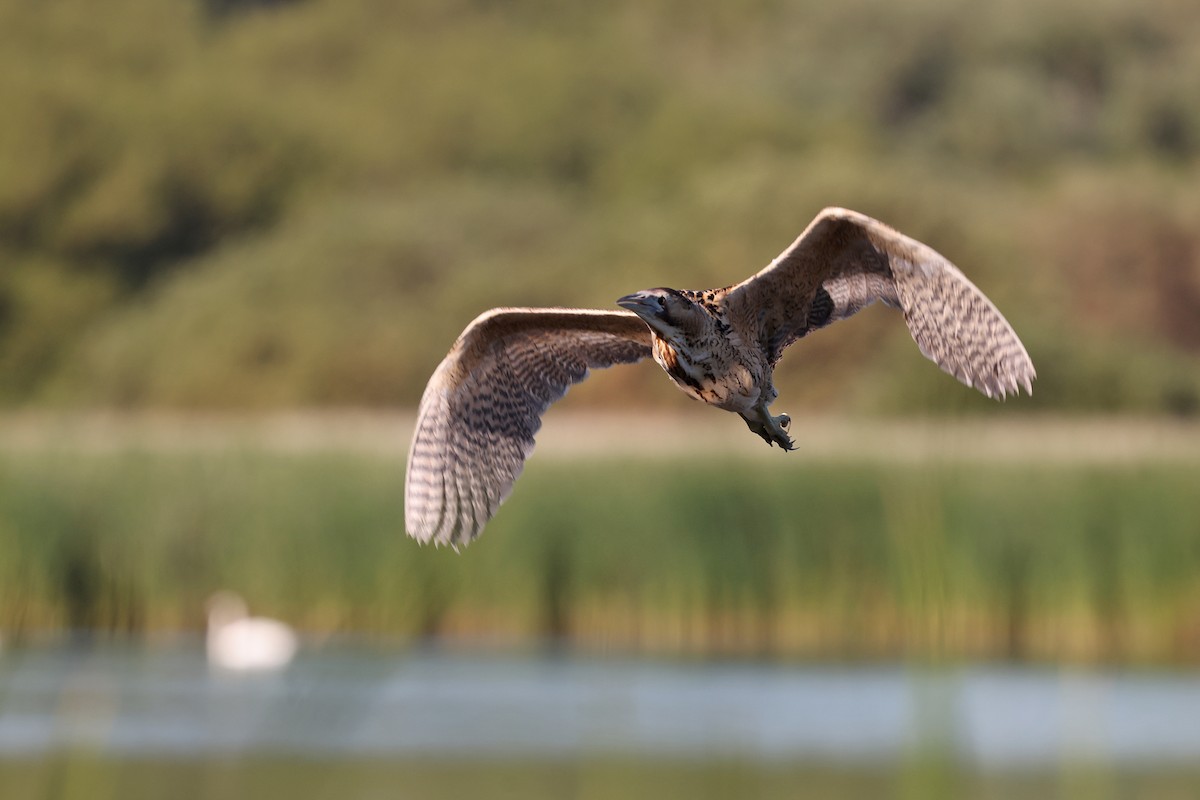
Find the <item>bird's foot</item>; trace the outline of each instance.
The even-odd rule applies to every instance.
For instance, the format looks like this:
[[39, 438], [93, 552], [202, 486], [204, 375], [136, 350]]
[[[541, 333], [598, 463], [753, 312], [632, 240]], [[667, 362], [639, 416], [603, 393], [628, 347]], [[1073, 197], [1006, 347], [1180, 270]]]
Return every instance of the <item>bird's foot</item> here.
[[770, 429], [771, 437], [769, 441], [779, 445], [783, 450], [788, 451], [795, 449], [794, 442], [787, 432], [790, 428], [791, 420], [790, 416], [786, 414], [782, 414], [776, 417], [768, 417], [771, 423]]
[[760, 437], [769, 445], [777, 445], [786, 451], [795, 449], [793, 440], [788, 436], [787, 431], [790, 427], [791, 419], [786, 413], [775, 418], [764, 412], [760, 418], [744, 418], [749, 429]]

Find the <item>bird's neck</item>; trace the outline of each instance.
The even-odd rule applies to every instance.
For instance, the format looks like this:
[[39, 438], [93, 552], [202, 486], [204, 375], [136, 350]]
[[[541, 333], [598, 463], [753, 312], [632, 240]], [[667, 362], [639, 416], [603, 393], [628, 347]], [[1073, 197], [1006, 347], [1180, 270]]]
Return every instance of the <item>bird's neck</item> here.
[[697, 368], [684, 349], [679, 349], [668, 341], [655, 335], [654, 340], [654, 358], [674, 381], [689, 394], [693, 394], [702, 390], [701, 377]]

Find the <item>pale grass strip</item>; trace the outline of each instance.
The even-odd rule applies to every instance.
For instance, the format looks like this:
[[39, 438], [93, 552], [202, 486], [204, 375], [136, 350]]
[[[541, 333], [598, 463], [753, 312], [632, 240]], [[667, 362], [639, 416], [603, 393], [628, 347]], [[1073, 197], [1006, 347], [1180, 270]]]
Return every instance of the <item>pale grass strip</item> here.
[[[1048, 463], [1075, 464], [1200, 463], [1200, 422], [1158, 418], [1013, 416], [1001, 418], [908, 419], [904, 420], [812, 417], [795, 420], [792, 430], [799, 450], [786, 454], [761, 442], [734, 416], [714, 411], [677, 413], [616, 413], [552, 409], [538, 437], [537, 459], [610, 458], [666, 459], [681, 458], [734, 458], [783, 466], [822, 462], [916, 463], [935, 462]], [[0, 415], [0, 452], [12, 455], [55, 452], [66, 453], [259, 451], [279, 453], [348, 452], [400, 460], [406, 456], [413, 424], [413, 414], [366, 411], [317, 411], [262, 414], [111, 413], [107, 412], [58, 414], [26, 412]]]

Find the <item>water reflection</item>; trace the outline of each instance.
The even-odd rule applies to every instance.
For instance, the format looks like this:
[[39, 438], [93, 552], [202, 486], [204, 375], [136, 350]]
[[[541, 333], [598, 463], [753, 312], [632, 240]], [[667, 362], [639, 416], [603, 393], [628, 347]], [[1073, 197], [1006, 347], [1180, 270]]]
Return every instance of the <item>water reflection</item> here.
[[262, 676], [211, 671], [198, 642], [152, 647], [37, 648], [7, 651], [0, 659], [0, 758], [79, 748], [135, 756], [288, 753], [310, 755], [568, 758], [584, 754], [653, 757], [826, 760], [849, 763], [888, 763], [925, 749], [942, 749], [968, 765], [1035, 768], [1074, 760], [1140, 766], [1200, 760], [1200, 675], [1181, 673], [1117, 673], [973, 666], [934, 673], [894, 667], [717, 664], [412, 650], [386, 652], [346, 646], [306, 652], [287, 670]]

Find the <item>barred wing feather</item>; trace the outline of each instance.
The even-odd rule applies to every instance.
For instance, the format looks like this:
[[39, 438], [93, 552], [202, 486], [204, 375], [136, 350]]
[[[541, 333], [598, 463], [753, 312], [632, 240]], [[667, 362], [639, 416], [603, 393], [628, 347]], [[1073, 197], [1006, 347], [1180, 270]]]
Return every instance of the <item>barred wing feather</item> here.
[[958, 268], [933, 249], [865, 215], [844, 209], [829, 208], [820, 213], [798, 239], [765, 269], [733, 289], [730, 295], [744, 319], [756, 314], [763, 343], [774, 359], [790, 343], [814, 330], [850, 316], [878, 299], [901, 309], [910, 332], [921, 352], [946, 372], [991, 397], [1003, 397], [1022, 388], [1031, 393], [1036, 372], [1023, 344], [999, 310]]
[[637, 361], [650, 355], [650, 331], [636, 315], [627, 312], [580, 309], [504, 309], [488, 311], [469, 325], [429, 381], [420, 404], [406, 475], [405, 516], [408, 533], [419, 541], [458, 546], [471, 542], [507, 497], [533, 449], [542, 414], [574, 384], [584, 380], [590, 369]]

